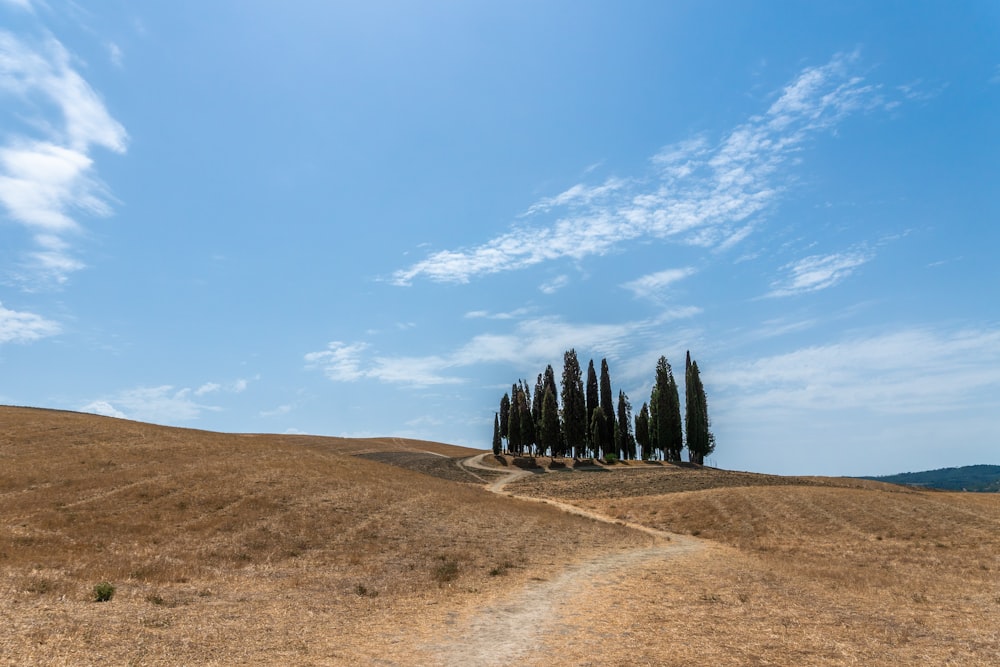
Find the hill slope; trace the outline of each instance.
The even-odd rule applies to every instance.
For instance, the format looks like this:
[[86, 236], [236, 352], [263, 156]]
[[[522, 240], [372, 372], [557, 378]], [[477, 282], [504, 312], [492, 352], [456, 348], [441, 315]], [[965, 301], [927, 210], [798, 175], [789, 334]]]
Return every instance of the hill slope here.
[[[379, 659], [406, 659], [430, 622], [496, 595], [505, 588], [545, 574], [551, 562], [569, 562], [614, 545], [649, 541], [622, 529], [568, 516], [549, 507], [513, 502], [486, 492], [473, 483], [455, 482], [354, 456], [377, 451], [471, 453], [465, 448], [395, 439], [360, 440], [298, 436], [236, 435], [171, 428], [68, 412], [0, 407], [0, 628], [0, 664], [369, 664]], [[111, 602], [92, 603], [91, 588], [105, 579], [117, 587]], [[388, 641], [386, 631], [407, 641]]]
[[903, 473], [893, 475], [862, 478], [903, 485], [954, 491], [987, 492], [1000, 492], [1000, 465], [974, 465], [973, 466], [955, 467], [918, 472]]
[[[489, 493], [483, 487], [491, 472], [463, 473], [454, 462], [471, 450], [396, 438], [356, 439], [208, 433], [64, 412], [0, 408], [0, 665], [61, 664], [545, 665], [871, 665], [932, 664], [995, 665], [1000, 649], [1000, 495], [929, 492], [864, 480], [780, 477], [660, 465], [626, 466], [529, 475], [502, 490], [534, 497], [534, 502]], [[688, 536], [667, 539], [563, 513], [551, 500], [576, 504], [592, 513]], [[92, 585], [107, 579], [117, 587], [111, 602], [91, 602]]]

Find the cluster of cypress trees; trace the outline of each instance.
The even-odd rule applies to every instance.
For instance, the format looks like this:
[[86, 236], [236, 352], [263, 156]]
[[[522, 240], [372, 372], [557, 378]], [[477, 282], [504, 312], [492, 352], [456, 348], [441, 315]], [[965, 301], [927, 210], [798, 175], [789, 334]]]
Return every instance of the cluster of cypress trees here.
[[493, 450], [496, 455], [506, 452], [516, 455], [589, 458], [661, 460], [680, 461], [686, 438], [689, 461], [699, 464], [715, 450], [715, 440], [710, 428], [706, 398], [697, 364], [687, 352], [685, 375], [685, 415], [682, 423], [678, 387], [667, 359], [661, 355], [655, 370], [655, 379], [649, 402], [643, 404], [633, 423], [632, 407], [626, 394], [619, 390], [615, 406], [607, 360], [602, 358], [599, 381], [593, 360], [589, 362], [585, 385], [575, 349], [565, 352], [561, 388], [561, 408], [553, 369], [550, 364], [537, 378], [533, 393], [527, 382], [520, 380], [502, 398], [494, 420]]

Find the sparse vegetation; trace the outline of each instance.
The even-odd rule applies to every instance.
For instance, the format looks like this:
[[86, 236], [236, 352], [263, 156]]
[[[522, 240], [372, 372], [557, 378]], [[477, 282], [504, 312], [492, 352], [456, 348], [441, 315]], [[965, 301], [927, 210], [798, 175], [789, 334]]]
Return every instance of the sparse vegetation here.
[[115, 586], [109, 582], [105, 581], [95, 585], [92, 590], [93, 598], [95, 602], [103, 602], [110, 601], [113, 597], [115, 593]]
[[[927, 492], [862, 480], [776, 477], [665, 463], [624, 461], [612, 466], [539, 457], [531, 468], [494, 460], [498, 472], [475, 471], [488, 481], [513, 471], [525, 476], [503, 491], [547, 500], [545, 505], [488, 493], [450, 458], [471, 452], [428, 442], [205, 433], [54, 411], [0, 408], [0, 638], [3, 664], [250, 664], [264, 656], [292, 664], [439, 664], [443, 645], [475, 649], [468, 637], [488, 638], [474, 618], [494, 625], [504, 614], [545, 610], [527, 625], [530, 650], [517, 664], [555, 666], [583, 664], [940, 664], [991, 665], [1000, 650], [1000, 606], [994, 574], [1000, 569], [1000, 495]], [[563, 502], [617, 521], [671, 531], [669, 540], [563, 512]], [[119, 587], [112, 604], [92, 605], [94, 581], [106, 581]], [[549, 642], [554, 633], [587, 641]]]

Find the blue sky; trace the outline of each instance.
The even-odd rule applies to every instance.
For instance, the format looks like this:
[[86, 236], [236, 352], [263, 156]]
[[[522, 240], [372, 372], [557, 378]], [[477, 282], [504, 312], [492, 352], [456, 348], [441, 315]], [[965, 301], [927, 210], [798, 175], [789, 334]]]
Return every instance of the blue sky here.
[[499, 399], [519, 377], [530, 381], [573, 346], [582, 360], [608, 358], [614, 390], [624, 389], [636, 410], [649, 395], [656, 359], [665, 354], [682, 376], [685, 350], [699, 360], [718, 443], [715, 466], [798, 474], [875, 474], [1000, 461], [1000, 274], [995, 259], [1000, 243], [1000, 6], [993, 2], [502, 2], [104, 2], [95, 7], [58, 0], [0, 0], [0, 403], [71, 409], [210, 430], [416, 437], [487, 448]]

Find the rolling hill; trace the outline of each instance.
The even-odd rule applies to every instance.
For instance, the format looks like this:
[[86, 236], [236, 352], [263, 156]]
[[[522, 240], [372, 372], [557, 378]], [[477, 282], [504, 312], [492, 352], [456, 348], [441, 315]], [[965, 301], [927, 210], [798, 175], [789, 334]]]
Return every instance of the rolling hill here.
[[994, 465], [973, 465], [971, 466], [945, 468], [920, 472], [911, 472], [885, 476], [869, 477], [863, 478], [903, 485], [934, 489], [957, 491], [982, 492], [1000, 492], [1000, 466]]
[[[924, 491], [859, 479], [793, 478], [661, 465], [522, 469], [507, 459], [484, 471], [458, 466], [474, 450], [423, 441], [210, 433], [58, 411], [0, 406], [0, 665], [34, 664], [575, 665], [800, 665], [995, 664], [1000, 651], [1000, 496]], [[110, 602], [94, 602], [93, 586], [106, 580], [116, 588]]]

